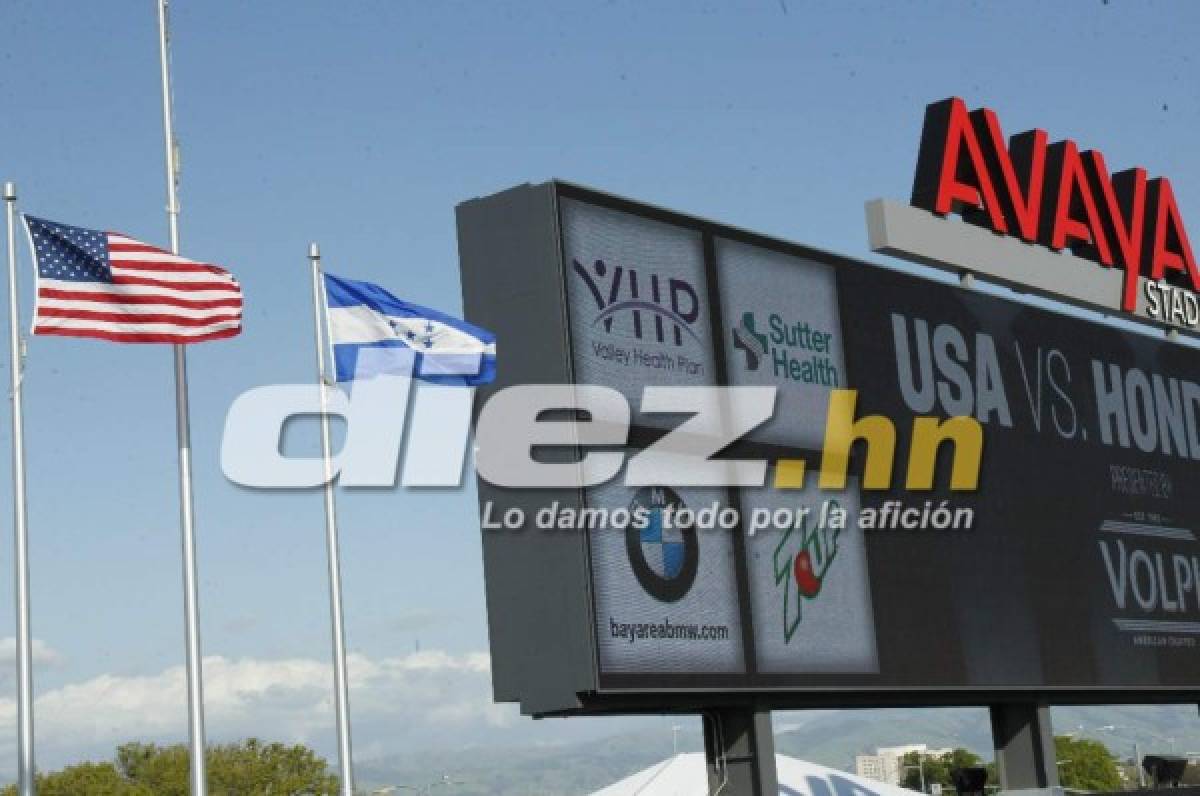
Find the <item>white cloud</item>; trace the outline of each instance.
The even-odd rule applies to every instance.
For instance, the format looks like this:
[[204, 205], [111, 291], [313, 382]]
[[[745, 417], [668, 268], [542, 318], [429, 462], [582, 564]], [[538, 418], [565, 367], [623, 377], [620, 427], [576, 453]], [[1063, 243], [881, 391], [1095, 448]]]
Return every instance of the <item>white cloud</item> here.
[[[55, 666], [63, 662], [62, 655], [43, 641], [35, 638], [32, 644], [32, 658], [35, 666]], [[0, 676], [10, 678], [15, 667], [16, 640], [14, 636], [0, 638]]]
[[[356, 759], [385, 755], [416, 746], [483, 742], [519, 721], [515, 707], [492, 703], [488, 657], [485, 653], [452, 654], [432, 649], [400, 657], [375, 659], [355, 653], [348, 661]], [[186, 737], [186, 690], [184, 668], [178, 665], [152, 675], [130, 676], [107, 674], [39, 693], [35, 704], [36, 740], [40, 768], [49, 769], [80, 758], [110, 758], [116, 745], [131, 739], [181, 743]], [[310, 743], [327, 754], [333, 749], [332, 668], [329, 663], [308, 659], [257, 660], [208, 657], [204, 663], [205, 711], [210, 743], [256, 736], [273, 740]], [[14, 699], [0, 699], [0, 775], [11, 755], [16, 720]], [[42, 655], [57, 657], [45, 645]]]

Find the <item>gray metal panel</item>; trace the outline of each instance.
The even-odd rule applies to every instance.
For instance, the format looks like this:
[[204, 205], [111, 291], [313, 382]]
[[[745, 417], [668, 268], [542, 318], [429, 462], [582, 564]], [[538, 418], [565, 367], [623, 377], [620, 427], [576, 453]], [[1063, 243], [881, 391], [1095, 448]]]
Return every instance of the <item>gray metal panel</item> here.
[[[523, 713], [537, 714], [578, 708], [577, 693], [597, 688], [586, 540], [580, 532], [542, 531], [530, 527], [519, 531], [482, 531], [494, 696], [497, 701], [520, 701]], [[500, 355], [496, 382], [480, 392], [477, 408], [496, 390], [516, 384], [567, 383], [572, 381], [554, 184], [525, 185], [489, 197], [463, 202], [456, 210], [465, 317], [496, 333]], [[582, 505], [581, 495], [565, 495], [563, 491], [498, 489], [480, 479], [478, 486], [480, 506], [492, 500], [497, 508], [522, 507], [528, 519], [549, 503]]]
[[1001, 790], [1008, 792], [1030, 789], [1050, 789], [1059, 785], [1057, 766], [1055, 760], [1055, 744], [1048, 704], [1030, 702], [1004, 705], [991, 705], [990, 714]]
[[[876, 199], [866, 203], [866, 211], [869, 245], [872, 250], [956, 273], [972, 272], [1019, 291], [1032, 293], [1162, 327], [1168, 324], [1150, 316], [1144, 289], [1146, 277], [1139, 277], [1136, 312], [1128, 314], [1120, 308], [1125, 272], [1119, 268], [1108, 268], [1065, 251], [1058, 252], [1008, 236], [1003, 236], [964, 222], [942, 218], [925, 210], [892, 200]], [[1196, 331], [1185, 327], [1179, 331], [1191, 333]]]
[[745, 794], [749, 796], [775, 796], [779, 791], [773, 733], [770, 711], [755, 705], [707, 710], [702, 713], [709, 792], [714, 793]]

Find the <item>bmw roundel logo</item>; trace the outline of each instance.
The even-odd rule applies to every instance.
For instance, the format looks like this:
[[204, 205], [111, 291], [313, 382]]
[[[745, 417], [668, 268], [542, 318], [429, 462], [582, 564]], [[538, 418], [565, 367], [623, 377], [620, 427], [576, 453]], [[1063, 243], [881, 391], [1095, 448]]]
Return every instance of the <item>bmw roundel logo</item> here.
[[681, 508], [686, 505], [675, 491], [666, 487], [643, 487], [637, 491], [630, 505], [631, 514], [640, 509], [648, 510], [648, 521], [642, 529], [632, 523], [626, 529], [626, 550], [634, 573], [643, 589], [654, 598], [663, 602], [675, 602], [684, 597], [694, 583], [699, 563], [699, 547], [694, 524], [683, 527], [672, 521], [672, 528], [667, 528], [664, 519], [664, 512], [668, 507]]

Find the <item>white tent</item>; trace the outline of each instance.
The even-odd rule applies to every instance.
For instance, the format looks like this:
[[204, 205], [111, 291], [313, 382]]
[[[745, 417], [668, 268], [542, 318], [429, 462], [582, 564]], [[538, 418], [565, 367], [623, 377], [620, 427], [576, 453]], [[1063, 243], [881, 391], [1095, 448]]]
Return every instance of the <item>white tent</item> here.
[[[915, 796], [913, 791], [866, 779], [837, 770], [778, 754], [776, 760], [780, 796]], [[708, 796], [709, 792], [704, 754], [692, 753], [674, 756], [593, 793], [592, 796]]]

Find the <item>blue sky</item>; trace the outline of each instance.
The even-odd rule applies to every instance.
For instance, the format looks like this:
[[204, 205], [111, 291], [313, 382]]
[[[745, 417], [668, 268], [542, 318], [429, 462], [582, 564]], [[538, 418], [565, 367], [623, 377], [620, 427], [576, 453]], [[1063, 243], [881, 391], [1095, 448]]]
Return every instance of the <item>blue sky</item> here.
[[[875, 196], [908, 197], [924, 104], [953, 94], [996, 109], [1008, 133], [1036, 126], [1103, 151], [1112, 170], [1138, 165], [1171, 177], [1185, 217], [1200, 218], [1195, 131], [1200, 128], [1195, 47], [1200, 8], [1186, 3], [813, 3], [796, 1], [535, 3], [292, 2], [177, 2], [172, 19], [177, 131], [182, 145], [182, 251], [230, 267], [245, 285], [246, 331], [236, 340], [193, 347], [190, 358], [204, 651], [237, 662], [328, 660], [326, 577], [320, 495], [249, 492], [226, 483], [217, 464], [224, 413], [235, 396], [254, 385], [310, 381], [313, 371], [306, 247], [318, 240], [330, 271], [387, 285], [404, 298], [453, 312], [461, 309], [453, 210], [464, 199], [555, 176], [852, 255], [866, 255], [862, 202]], [[79, 684], [148, 682], [183, 661], [170, 350], [37, 338], [30, 342], [26, 382], [34, 632], [52, 651], [35, 675], [39, 693], [63, 695]], [[23, 209], [50, 218], [165, 243], [164, 187], [154, 3], [144, 0], [98, 4], [7, 0], [0, 4], [0, 178], [17, 181]], [[420, 647], [445, 653], [452, 669], [487, 645], [474, 492], [469, 489], [436, 492], [358, 491], [340, 496], [349, 646], [366, 661], [397, 660]], [[49, 738], [51, 759], [105, 746], [123, 726]], [[365, 751], [410, 716], [377, 707], [356, 742]], [[148, 735], [183, 738], [186, 707], [180, 698]], [[247, 725], [215, 723], [216, 733], [284, 731], [256, 718]], [[12, 634], [11, 588], [0, 588], [0, 636]], [[8, 456], [0, 464], [0, 498], [8, 506]], [[22, 299], [28, 319], [29, 270]], [[486, 677], [469, 686], [486, 695]]]

